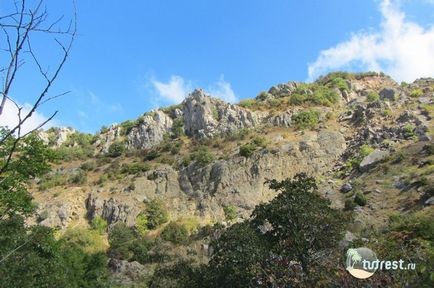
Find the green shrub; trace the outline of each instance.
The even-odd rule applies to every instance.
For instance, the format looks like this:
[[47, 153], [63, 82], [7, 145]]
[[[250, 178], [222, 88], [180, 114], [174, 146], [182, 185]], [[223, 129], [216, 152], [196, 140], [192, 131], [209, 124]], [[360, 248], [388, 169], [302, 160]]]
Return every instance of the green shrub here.
[[243, 99], [245, 100], [241, 100], [238, 105], [244, 108], [248, 108], [250, 109], [254, 108], [257, 104], [257, 101], [254, 99]]
[[39, 182], [38, 189], [39, 191], [43, 191], [54, 187], [66, 185], [67, 183], [67, 179], [65, 176], [65, 175], [58, 174], [55, 174], [51, 175], [47, 175], [43, 178], [42, 178], [40, 184]]
[[248, 143], [243, 145], [242, 145], [239, 150], [239, 154], [244, 157], [248, 158], [248, 157], [252, 156], [255, 151], [257, 147], [254, 143]]
[[151, 168], [149, 164], [147, 163], [133, 163], [129, 164], [123, 164], [121, 169], [121, 173], [126, 174], [133, 175], [137, 175], [137, 174], [149, 171]]
[[101, 234], [103, 234], [106, 230], [108, 225], [106, 220], [99, 216], [96, 216], [91, 222], [91, 228]]
[[110, 145], [108, 149], [108, 156], [113, 158], [121, 156], [125, 151], [125, 145], [119, 142], [115, 142]]
[[139, 125], [139, 121], [137, 120], [128, 120], [124, 122], [123, 122], [119, 125], [121, 129], [121, 133], [122, 135], [126, 135], [130, 133], [133, 128], [138, 126]]
[[267, 146], [267, 142], [266, 138], [262, 137], [255, 137], [252, 141], [253, 144], [259, 147], [265, 148]]
[[224, 206], [223, 208], [226, 220], [231, 221], [235, 220], [237, 217], [237, 208], [233, 205], [227, 205], [229, 206]]
[[197, 150], [191, 154], [191, 159], [198, 162], [199, 164], [203, 165], [207, 165], [211, 163], [215, 160], [215, 156], [214, 155], [209, 149], [207, 146], [200, 146]]
[[149, 151], [145, 154], [144, 159], [146, 161], [150, 161], [154, 160], [162, 155], [161, 154], [161, 153], [157, 151], [159, 150], [154, 149]]
[[189, 237], [188, 229], [185, 225], [175, 222], [170, 222], [163, 230], [161, 234], [161, 236], [163, 240], [171, 242], [175, 244], [187, 244]]
[[423, 95], [423, 91], [420, 89], [413, 89], [410, 93], [410, 97], [414, 98], [418, 98], [422, 96]]
[[365, 206], [367, 204], [367, 200], [366, 196], [362, 193], [361, 192], [357, 192], [355, 195], [354, 202], [360, 206]]
[[345, 201], [344, 208], [346, 211], [350, 211], [354, 210], [354, 209], [356, 206], [356, 204], [353, 199], [346, 199]]
[[148, 203], [145, 210], [145, 214], [147, 218], [147, 227], [150, 229], [154, 229], [167, 222], [169, 218], [168, 212], [163, 202], [158, 199], [154, 199]]
[[104, 252], [105, 250], [104, 237], [98, 232], [93, 230], [89, 230], [81, 228], [71, 228], [66, 230], [62, 237], [63, 240], [67, 241], [69, 245], [73, 244], [79, 247], [85, 252], [90, 254], [100, 252]]
[[316, 128], [319, 122], [319, 114], [317, 111], [309, 110], [310, 111], [305, 111], [297, 113], [292, 116], [292, 120], [296, 129], [302, 130], [307, 129], [307, 128], [312, 129]]
[[334, 78], [326, 85], [331, 88], [336, 88], [342, 91], [347, 91], [349, 90], [349, 86], [347, 82], [343, 78], [339, 77], [335, 77], [337, 78]]
[[409, 138], [415, 137], [416, 136], [415, 131], [415, 126], [413, 124], [407, 123], [403, 128], [404, 137]]
[[368, 102], [374, 102], [379, 100], [380, 98], [379, 94], [375, 91], [372, 91], [368, 93], [367, 98]]
[[361, 158], [363, 158], [367, 156], [373, 152], [374, 152], [375, 149], [366, 144], [364, 144], [360, 147], [359, 154]]
[[241, 128], [241, 129], [227, 133], [227, 134], [223, 136], [225, 136], [225, 140], [230, 141], [235, 141], [244, 140], [249, 133], [250, 131], [246, 128]]
[[178, 138], [184, 135], [185, 134], [184, 129], [184, 122], [183, 118], [178, 118], [173, 121], [172, 129], [172, 133], [173, 137], [171, 138]]
[[96, 164], [95, 161], [88, 161], [84, 163], [80, 166], [80, 170], [81, 169], [85, 171], [90, 171], [95, 169], [96, 168]]
[[304, 95], [295, 93], [290, 96], [290, 104], [293, 105], [301, 105], [306, 102], [307, 97]]
[[434, 155], [434, 144], [432, 143], [424, 145], [423, 150], [424, 151], [429, 155]]
[[127, 227], [125, 223], [119, 222], [109, 228], [108, 239], [110, 246], [109, 251], [109, 256], [118, 259], [124, 260], [128, 260], [133, 257], [133, 253], [130, 248], [130, 247], [136, 238], [136, 236], [134, 232], [131, 228]]
[[69, 179], [69, 183], [80, 185], [82, 185], [86, 183], [87, 181], [87, 177], [86, 172], [80, 169], [72, 175]]
[[146, 233], [148, 231], [148, 227], [149, 223], [148, 222], [148, 218], [146, 214], [145, 213], [141, 213], [136, 217], [135, 226], [136, 230], [142, 235]]

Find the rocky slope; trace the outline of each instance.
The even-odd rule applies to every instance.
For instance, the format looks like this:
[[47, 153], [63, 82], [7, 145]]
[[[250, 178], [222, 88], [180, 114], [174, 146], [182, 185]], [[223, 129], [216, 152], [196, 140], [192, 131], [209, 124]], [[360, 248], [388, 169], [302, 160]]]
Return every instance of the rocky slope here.
[[[325, 76], [311, 84], [291, 82], [274, 86], [250, 100], [245, 100], [237, 105], [229, 104], [208, 95], [202, 90], [194, 90], [181, 104], [148, 112], [139, 118], [103, 129], [95, 135], [87, 135], [68, 129], [52, 129], [41, 133], [41, 138], [64, 156], [45, 179], [37, 179], [32, 185], [35, 199], [39, 206], [39, 224], [59, 228], [84, 225], [99, 215], [110, 224], [121, 222], [133, 227], [138, 217], [152, 200], [158, 199], [164, 202], [172, 220], [190, 218], [200, 224], [239, 221], [249, 216], [256, 204], [272, 199], [275, 195], [267, 187], [266, 180], [292, 177], [300, 171], [317, 177], [321, 191], [336, 207], [343, 208], [354, 203], [357, 223], [380, 225], [391, 212], [415, 209], [432, 209], [432, 189], [434, 181], [432, 161], [418, 169], [414, 163], [428, 157], [423, 149], [432, 145], [434, 106], [434, 79], [420, 79], [411, 84], [403, 83], [399, 84], [383, 74], [369, 73], [360, 74], [336, 73]], [[398, 156], [413, 160], [403, 160], [412, 171], [415, 180], [423, 177], [424, 185], [416, 185], [404, 177], [408, 171], [393, 164]], [[236, 214], [235, 220], [229, 219], [226, 211], [229, 206]], [[363, 194], [367, 204], [355, 199], [359, 193]], [[402, 194], [404, 188], [411, 192]]]

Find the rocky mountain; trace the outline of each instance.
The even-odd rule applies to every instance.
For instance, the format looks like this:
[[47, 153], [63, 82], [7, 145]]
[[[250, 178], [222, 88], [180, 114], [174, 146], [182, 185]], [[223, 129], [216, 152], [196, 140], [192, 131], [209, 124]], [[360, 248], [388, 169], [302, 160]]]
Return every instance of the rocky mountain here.
[[[31, 183], [39, 213], [38, 222], [42, 225], [63, 229], [76, 225], [85, 227], [95, 218], [104, 219], [110, 226], [121, 221], [133, 227], [152, 201], [157, 200], [163, 203], [172, 221], [194, 219], [197, 227], [212, 223], [229, 224], [247, 218], [256, 205], [271, 200], [276, 194], [264, 183], [270, 179], [283, 180], [303, 171], [317, 177], [322, 195], [331, 200], [334, 207], [355, 210], [355, 221], [361, 225], [381, 225], [392, 210], [432, 209], [434, 180], [432, 161], [427, 151], [433, 147], [434, 79], [427, 78], [399, 84], [386, 75], [374, 73], [332, 73], [312, 83], [290, 82], [274, 86], [252, 99], [242, 101], [238, 104], [230, 104], [206, 94], [203, 90], [194, 90], [181, 104], [148, 112], [137, 119], [103, 128], [97, 135], [87, 135], [70, 129], [56, 128], [41, 132], [40, 137], [59, 154], [59, 160], [50, 174]], [[395, 165], [395, 161], [405, 163], [412, 172], [413, 178], [408, 180], [408, 171]], [[117, 272], [125, 268], [117, 259]]]

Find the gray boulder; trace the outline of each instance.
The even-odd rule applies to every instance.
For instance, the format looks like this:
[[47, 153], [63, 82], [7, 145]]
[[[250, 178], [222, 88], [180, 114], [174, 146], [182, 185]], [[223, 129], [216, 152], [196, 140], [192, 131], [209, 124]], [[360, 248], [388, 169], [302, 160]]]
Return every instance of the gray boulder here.
[[387, 157], [389, 156], [389, 152], [380, 150], [377, 149], [365, 157], [361, 162], [359, 167], [362, 172], [364, 172], [368, 170], [374, 166], [379, 162], [383, 160]]

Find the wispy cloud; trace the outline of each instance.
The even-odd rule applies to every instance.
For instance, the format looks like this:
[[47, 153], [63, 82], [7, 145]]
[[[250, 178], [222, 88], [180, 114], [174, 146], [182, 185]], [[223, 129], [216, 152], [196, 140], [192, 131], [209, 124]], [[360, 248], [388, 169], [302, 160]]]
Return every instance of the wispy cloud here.
[[231, 84], [224, 79], [224, 75], [221, 75], [220, 79], [213, 85], [207, 90], [212, 96], [219, 98], [225, 101], [230, 103], [234, 103], [238, 100], [236, 95], [232, 89]]
[[357, 68], [367, 70], [382, 71], [400, 81], [412, 81], [420, 77], [434, 76], [434, 24], [431, 24], [427, 29], [418, 24], [407, 20], [404, 12], [399, 9], [399, 1], [387, 0], [383, 0], [380, 4], [380, 9], [382, 17], [380, 28], [378, 31], [370, 32], [360, 32], [353, 34], [349, 40], [339, 43], [335, 46], [326, 50], [321, 51], [319, 56], [314, 63], [308, 64], [308, 74], [309, 80], [313, 80], [319, 76], [332, 70]]
[[[172, 75], [168, 82], [162, 82], [157, 80], [153, 77], [150, 78], [151, 85], [157, 93], [157, 97], [156, 102], [180, 103], [194, 88], [193, 82], [189, 80], [186, 80], [182, 77], [178, 75]], [[219, 98], [227, 102], [233, 103], [237, 101], [236, 95], [232, 89], [231, 84], [225, 80], [223, 74], [219, 80], [212, 84], [208, 86], [205, 90], [212, 96]]]
[[192, 90], [192, 86], [191, 81], [185, 81], [183, 77], [176, 75], [172, 75], [168, 82], [164, 83], [157, 80], [153, 78], [150, 80], [153, 86], [158, 93], [161, 100], [166, 101], [172, 103], [178, 103], [182, 101], [188, 93]]
[[[5, 126], [11, 129], [15, 127], [19, 122], [18, 109], [16, 106], [11, 100], [7, 99], [2, 115], [0, 115], [0, 126]], [[49, 118], [43, 114], [36, 111], [32, 115], [21, 127], [21, 134], [24, 134], [36, 128], [43, 123]], [[32, 108], [32, 105], [26, 103], [23, 105], [17, 103], [19, 107], [23, 107], [21, 111], [21, 116], [27, 115]], [[57, 126], [60, 124], [54, 120], [50, 120], [43, 128], [45, 129], [53, 126]]]

